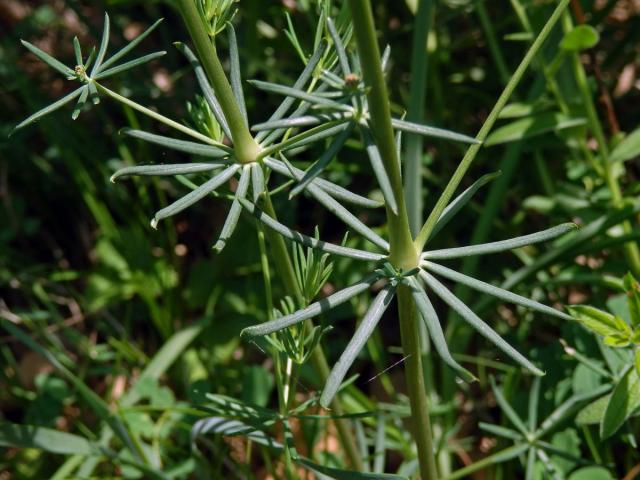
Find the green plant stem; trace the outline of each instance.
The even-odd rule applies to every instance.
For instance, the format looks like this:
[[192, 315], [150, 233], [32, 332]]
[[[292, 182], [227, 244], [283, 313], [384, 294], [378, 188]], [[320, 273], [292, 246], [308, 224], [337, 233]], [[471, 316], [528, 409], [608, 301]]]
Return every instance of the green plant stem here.
[[[584, 67], [577, 53], [571, 53], [570, 58], [575, 80], [582, 97], [589, 127], [597, 142], [604, 180], [611, 194], [611, 203], [614, 208], [622, 208], [624, 204], [624, 199], [615, 169], [616, 165], [612, 164], [609, 159], [608, 144], [594, 104]], [[640, 275], [640, 250], [637, 243], [631, 241], [624, 244], [623, 248], [628, 267], [636, 276]], [[625, 220], [621, 224], [624, 234], [629, 236], [633, 231], [633, 226], [629, 220]], [[562, 18], [566, 32], [573, 28], [570, 15], [568, 13]]]
[[[371, 6], [369, 0], [348, 0], [353, 26], [365, 84], [368, 90], [367, 96], [370, 110], [370, 124], [398, 206], [396, 215], [390, 208], [386, 209], [390, 246], [390, 262], [398, 269], [411, 269], [417, 265], [417, 256], [410, 232], [398, 158], [392, 126], [388, 93], [380, 62], [380, 56]], [[417, 312], [411, 293], [407, 287], [401, 285], [398, 289], [398, 305], [403, 353], [408, 357], [405, 368], [405, 373], [411, 406], [413, 432], [417, 448], [421, 475], [424, 480], [437, 480], [437, 474], [427, 398], [425, 390]]]
[[[532, 61], [557, 23], [570, 0], [561, 0], [533, 43], [500, 96], [475, 138], [482, 143], [491, 131], [501, 111], [504, 107]], [[448, 204], [464, 176], [481, 148], [481, 144], [475, 144], [470, 146], [451, 178], [423, 226], [415, 242], [418, 252], [423, 249], [441, 214]]]
[[176, 3], [196, 49], [199, 58], [216, 95], [229, 126], [237, 160], [241, 163], [249, 163], [255, 161], [260, 148], [250, 132], [238, 105], [219, 59], [216, 53], [215, 48], [204, 26], [194, 0], [177, 0]]

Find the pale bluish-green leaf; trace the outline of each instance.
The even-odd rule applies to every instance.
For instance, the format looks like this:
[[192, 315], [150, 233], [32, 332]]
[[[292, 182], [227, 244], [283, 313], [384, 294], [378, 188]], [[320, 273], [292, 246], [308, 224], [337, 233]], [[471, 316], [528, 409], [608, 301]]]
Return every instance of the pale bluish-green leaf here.
[[611, 393], [598, 399], [584, 407], [578, 414], [575, 421], [579, 425], [583, 425], [600, 424], [604, 417], [607, 406], [610, 403]]
[[105, 78], [125, 71], [136, 67], [143, 64], [163, 56], [168, 52], [164, 51], [159, 51], [138, 58], [114, 67], [107, 69], [102, 69], [95, 77], [96, 80]]
[[123, 128], [121, 133], [144, 141], [152, 143], [171, 149], [195, 155], [212, 158], [223, 158], [229, 156], [229, 151], [216, 146], [203, 144], [195, 142], [176, 139], [155, 134], [140, 130], [128, 128]]
[[81, 112], [82, 108], [84, 105], [88, 97], [89, 93], [89, 88], [88, 86], [84, 86], [81, 90], [82, 90], [81, 94], [74, 108], [74, 110], [72, 114], [72, 120], [76, 120]]
[[565, 313], [535, 301], [482, 281], [473, 278], [443, 266], [430, 262], [426, 262], [424, 268], [429, 271], [436, 273], [453, 281], [460, 283], [478, 291], [491, 295], [507, 302], [522, 306], [541, 313], [565, 320], [572, 320], [573, 318]]
[[541, 381], [540, 377], [535, 377], [532, 382], [531, 388], [529, 393], [528, 410], [528, 422], [529, 430], [532, 431], [536, 429], [538, 418], [538, 406], [540, 397], [540, 393]]
[[504, 340], [498, 333], [482, 320], [433, 276], [421, 270], [419, 275], [427, 285], [443, 300], [477, 331], [516, 362], [531, 372], [537, 375], [544, 375], [544, 373]]
[[68, 67], [53, 57], [29, 42], [24, 40], [20, 40], [22, 44], [42, 61], [57, 71], [68, 77], [75, 77], [75, 73], [74, 70]]
[[230, 60], [230, 79], [232, 90], [238, 106], [244, 118], [246, 124], [248, 125], [246, 105], [242, 85], [238, 47], [235, 31], [231, 23], [227, 23], [226, 27], [228, 35]]
[[636, 158], [640, 155], [640, 127], [629, 134], [618, 143], [612, 151], [608, 159], [612, 162], [624, 162]]
[[412, 295], [416, 304], [417, 309], [426, 326], [434, 347], [444, 362], [455, 371], [466, 381], [473, 381], [477, 380], [473, 374], [459, 364], [450, 354], [444, 334], [437, 314], [425, 292], [414, 278], [410, 278], [409, 283]]
[[350, 286], [316, 302], [303, 309], [288, 315], [261, 324], [248, 327], [242, 330], [241, 335], [250, 337], [267, 335], [327, 312], [336, 307], [348, 301], [352, 298], [366, 291], [379, 279], [379, 275], [372, 274]]
[[351, 73], [348, 58], [346, 53], [345, 46], [331, 18], [327, 18], [327, 27], [335, 48], [343, 75], [346, 76]]
[[348, 121], [343, 119], [319, 125], [289, 138], [277, 144], [268, 146], [260, 152], [259, 157], [264, 158], [278, 152], [283, 152], [289, 150], [306, 146], [340, 133], [348, 126]]
[[526, 436], [528, 434], [528, 430], [524, 422], [516, 412], [509, 401], [505, 398], [503, 392], [497, 385], [493, 377], [490, 377], [490, 384], [495, 397], [496, 402], [512, 424], [521, 434]]
[[83, 59], [82, 55], [81, 46], [77, 36], [74, 36], [73, 43], [75, 57], [76, 61], [76, 65], [83, 65]]
[[351, 111], [351, 107], [334, 101], [328, 98], [295, 88], [258, 80], [249, 80], [249, 82], [257, 88], [264, 91], [286, 96], [295, 99], [302, 100], [315, 105], [319, 105], [333, 108], [344, 111]]
[[108, 59], [102, 63], [102, 69], [103, 70], [109, 67], [129, 53], [131, 51], [153, 31], [164, 19], [159, 19], [152, 25], [140, 35], [130, 42], [124, 47]]
[[561, 113], [555, 112], [549, 112], [530, 117], [521, 118], [496, 129], [487, 137], [484, 144], [486, 147], [522, 140], [547, 133], [553, 131], [557, 131], [578, 126], [585, 125], [587, 121], [583, 118], [573, 118]]
[[34, 425], [17, 424], [3, 421], [0, 421], [0, 446], [11, 448], [31, 448], [45, 451], [53, 454], [90, 456], [103, 454], [92, 442], [81, 436]]
[[243, 168], [242, 174], [235, 193], [235, 197], [226, 219], [219, 237], [213, 248], [217, 253], [221, 252], [224, 248], [228, 240], [234, 232], [237, 225], [242, 208], [239, 202], [240, 199], [244, 199], [246, 197], [251, 177], [251, 165], [245, 165]]
[[349, 113], [319, 113], [312, 115], [306, 115], [275, 120], [257, 124], [252, 126], [250, 130], [258, 132], [280, 129], [286, 129], [312, 126], [336, 120], [345, 120], [353, 115]]
[[328, 478], [338, 480], [409, 480], [405, 476], [393, 474], [369, 473], [360, 472], [349, 470], [344, 470], [331, 467], [322, 466], [302, 457], [296, 457], [294, 461], [309, 470], [324, 477], [317, 477], [320, 478]]
[[83, 87], [81, 87], [68, 94], [50, 105], [44, 108], [33, 114], [19, 124], [13, 129], [12, 134], [16, 131], [34, 122], [60, 108], [73, 100], [82, 94], [83, 90]]
[[319, 402], [321, 406], [328, 408], [341, 385], [347, 372], [370, 337], [382, 316], [389, 305], [395, 294], [395, 288], [388, 284], [375, 298], [370, 305], [366, 313], [348, 344], [333, 367], [323, 389]]
[[88, 57], [86, 61], [83, 66], [84, 66], [85, 71], [88, 71], [92, 64], [95, 59], [96, 53], [96, 48], [92, 47]]
[[572, 30], [565, 34], [559, 45], [562, 50], [574, 52], [591, 48], [597, 44], [599, 40], [599, 34], [595, 28], [586, 24], [575, 26]]
[[207, 103], [211, 109], [211, 111], [223, 130], [226, 136], [230, 139], [232, 138], [230, 130], [222, 109], [216, 97], [213, 89], [209, 83], [205, 72], [197, 58], [189, 48], [184, 44], [180, 42], [175, 42], [174, 44], [179, 51], [183, 53], [194, 70], [199, 85]]
[[282, 451], [284, 446], [254, 427], [237, 420], [229, 419], [221, 417], [206, 417], [195, 422], [191, 430], [191, 444], [195, 445], [197, 438], [210, 433], [223, 436], [241, 436], [259, 445], [267, 447], [276, 451]]
[[95, 82], [91, 82], [88, 84], [89, 90], [89, 96], [91, 100], [94, 105], [98, 105], [100, 102], [99, 94], [96, 86]]
[[472, 137], [454, 132], [444, 129], [418, 124], [411, 122], [394, 118], [392, 120], [392, 124], [395, 129], [411, 133], [419, 134], [428, 137], [439, 138], [447, 140], [456, 141], [471, 144], [477, 144], [482, 143]]
[[422, 255], [422, 259], [446, 259], [463, 257], [477, 255], [491, 254], [510, 250], [551, 240], [579, 227], [572, 223], [565, 223], [546, 230], [531, 234], [506, 240], [482, 244], [447, 249], [428, 251]]
[[376, 430], [374, 448], [374, 460], [373, 471], [376, 473], [384, 473], [386, 457], [385, 453], [386, 447], [386, 439], [385, 416], [382, 412], [377, 415], [376, 424]]
[[398, 210], [397, 203], [393, 190], [379, 151], [372, 134], [368, 128], [363, 128], [362, 133], [366, 149], [372, 169], [376, 177], [386, 203], [393, 213], [397, 215]]
[[317, 161], [307, 170], [302, 178], [298, 180], [298, 184], [291, 192], [289, 198], [294, 197], [307, 187], [311, 181], [319, 175], [324, 170], [334, 157], [341, 149], [350, 136], [353, 129], [353, 123], [349, 123], [346, 129], [342, 131], [339, 135], [335, 137]]
[[107, 13], [105, 13], [104, 20], [103, 33], [100, 46], [98, 51], [94, 65], [90, 75], [92, 77], [99, 73], [102, 66], [103, 61], [107, 51], [109, 41], [110, 27], [110, 21], [109, 17]]
[[[317, 178], [313, 180], [312, 185], [316, 186], [337, 200], [349, 203], [353, 205], [369, 208], [377, 208], [383, 205], [383, 203], [358, 195], [338, 185], [321, 178]], [[303, 171], [294, 167], [289, 164], [289, 167], [282, 162], [278, 160], [268, 157], [264, 161], [271, 169], [290, 178], [300, 178], [304, 173]]]
[[244, 208], [270, 228], [286, 238], [302, 245], [314, 248], [324, 252], [366, 261], [378, 261], [386, 257], [383, 255], [336, 245], [313, 238], [295, 231], [287, 227], [270, 217], [246, 200], [241, 199], [240, 202]]
[[523, 440], [524, 438], [522, 434], [512, 429], [504, 427], [499, 425], [489, 424], [480, 421], [478, 425], [481, 430], [494, 434], [494, 435], [510, 439], [518, 442]]
[[253, 198], [253, 203], [258, 203], [260, 197], [265, 191], [265, 179], [262, 165], [256, 162], [252, 167], [251, 173], [252, 177], [251, 179]]
[[471, 199], [480, 188], [486, 184], [499, 176], [502, 172], [494, 172], [496, 173], [486, 174], [476, 181], [452, 201], [449, 204], [443, 211], [438, 220], [430, 236], [430, 240], [432, 238], [447, 225], [450, 221]]
[[638, 412], [640, 408], [640, 378], [635, 368], [630, 368], [627, 372], [620, 380], [614, 389], [611, 396], [600, 425], [600, 434], [603, 440], [608, 438], [617, 432], [627, 419]]
[[152, 228], [157, 228], [157, 223], [163, 219], [174, 215], [187, 208], [203, 198], [229, 180], [237, 171], [241, 167], [238, 165], [232, 165], [208, 181], [189, 193], [170, 205], [158, 211], [155, 215], [151, 223]]
[[140, 166], [135, 166], [125, 167], [117, 171], [111, 176], [110, 180], [114, 183], [121, 177], [136, 176], [153, 176], [160, 175], [164, 176], [171, 175], [184, 175], [212, 171], [228, 165], [224, 163], [187, 163], [185, 164], [146, 165]]

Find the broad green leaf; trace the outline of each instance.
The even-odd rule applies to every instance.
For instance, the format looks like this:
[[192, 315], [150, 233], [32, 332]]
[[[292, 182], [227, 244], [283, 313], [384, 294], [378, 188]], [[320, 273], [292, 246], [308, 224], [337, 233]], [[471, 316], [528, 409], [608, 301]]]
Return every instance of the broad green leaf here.
[[640, 127], [628, 135], [615, 146], [609, 157], [609, 162], [624, 162], [640, 156]]
[[604, 416], [606, 408], [611, 398], [611, 393], [600, 398], [589, 404], [581, 410], [576, 417], [576, 423], [579, 425], [600, 424]]
[[366, 343], [395, 295], [395, 288], [388, 284], [375, 298], [370, 305], [369, 308], [348, 344], [333, 367], [323, 389], [319, 402], [321, 406], [328, 408], [341, 385], [347, 372]]
[[577, 126], [584, 125], [587, 121], [583, 118], [572, 118], [560, 113], [552, 112], [540, 114], [532, 117], [521, 118], [496, 129], [489, 135], [484, 143], [487, 147], [525, 139], [529, 138], [553, 131], [558, 131]]
[[219, 254], [224, 248], [227, 242], [235, 230], [242, 210], [242, 207], [238, 200], [245, 198], [248, 191], [251, 175], [251, 165], [245, 165], [243, 168], [242, 174], [235, 193], [235, 197], [224, 224], [219, 237], [213, 248]]
[[606, 468], [598, 466], [582, 467], [581, 469], [575, 471], [569, 476], [568, 480], [615, 480], [615, 477]]
[[600, 434], [602, 439], [606, 439], [615, 434], [628, 418], [635, 414], [640, 406], [640, 378], [638, 372], [635, 368], [630, 368], [618, 383], [613, 391], [600, 425]]
[[627, 273], [624, 278], [623, 281], [624, 288], [628, 298], [628, 306], [632, 325], [640, 330], [640, 283], [635, 279], [631, 273]]
[[294, 461], [309, 470], [317, 474], [322, 475], [337, 480], [408, 480], [408, 478], [404, 476], [392, 474], [370, 473], [364, 473], [353, 471], [339, 469], [320, 465], [302, 457], [295, 457]]
[[102, 455], [98, 447], [85, 438], [78, 435], [72, 434], [38, 426], [16, 424], [2, 421], [0, 421], [0, 445], [5, 447], [26, 448], [32, 448], [45, 451], [50, 453], [66, 455], [81, 455], [85, 456]]
[[616, 317], [611, 314], [587, 305], [575, 305], [567, 307], [567, 308], [574, 319], [578, 321], [588, 329], [602, 336], [615, 335], [621, 333], [619, 322], [616, 321]]
[[423, 259], [446, 259], [463, 257], [477, 255], [496, 253], [548, 241], [578, 228], [574, 223], [565, 223], [549, 229], [531, 234], [506, 240], [482, 244], [440, 250], [426, 251], [422, 256]]
[[561, 41], [559, 46], [562, 50], [574, 52], [591, 48], [595, 46], [599, 40], [599, 35], [596, 29], [589, 25], [584, 24], [577, 26], [567, 33]]
[[242, 85], [238, 47], [235, 31], [231, 23], [227, 23], [227, 29], [229, 45], [230, 61], [230, 78], [232, 90], [235, 98], [246, 123], [248, 123], [246, 105]]

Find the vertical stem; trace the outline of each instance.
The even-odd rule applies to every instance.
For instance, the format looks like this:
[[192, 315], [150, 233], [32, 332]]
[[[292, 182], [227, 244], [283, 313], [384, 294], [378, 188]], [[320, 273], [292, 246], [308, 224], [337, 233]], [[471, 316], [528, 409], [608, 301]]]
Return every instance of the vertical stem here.
[[260, 149], [257, 143], [251, 134], [236, 101], [231, 87], [209, 36], [203, 25], [203, 21], [197, 9], [195, 0], [177, 0], [176, 3], [191, 37], [203, 67], [211, 83], [229, 126], [231, 132], [237, 159], [241, 164], [255, 161], [256, 156]]

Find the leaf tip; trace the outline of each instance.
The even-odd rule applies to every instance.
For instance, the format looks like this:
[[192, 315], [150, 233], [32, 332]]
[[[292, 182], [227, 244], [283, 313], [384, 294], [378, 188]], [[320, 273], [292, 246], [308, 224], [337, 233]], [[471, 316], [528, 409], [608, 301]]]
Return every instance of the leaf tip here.
[[150, 224], [153, 229], [157, 230], [158, 222], [158, 221], [157, 217], [155, 217], [151, 220]]

